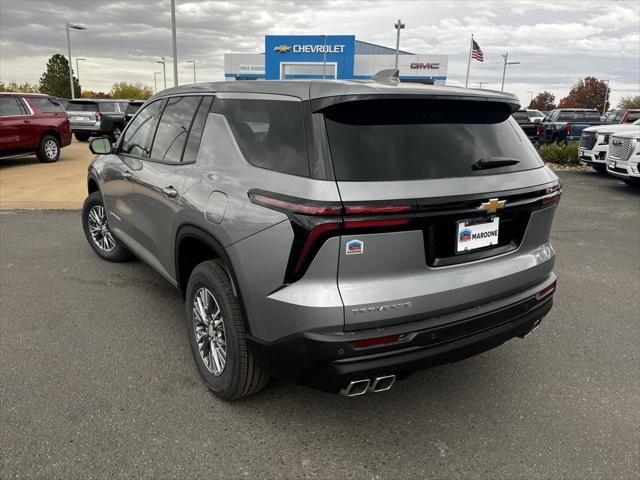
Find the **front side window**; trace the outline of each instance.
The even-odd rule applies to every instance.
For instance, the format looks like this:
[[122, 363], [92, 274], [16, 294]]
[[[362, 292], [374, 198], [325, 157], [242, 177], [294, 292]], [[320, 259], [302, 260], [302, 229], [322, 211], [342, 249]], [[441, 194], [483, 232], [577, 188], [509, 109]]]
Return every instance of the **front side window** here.
[[[542, 167], [542, 162], [516, 122], [510, 116], [510, 108], [507, 104], [456, 100], [382, 99], [339, 103], [323, 110], [336, 180], [346, 181], [387, 181], [447, 178], [494, 174], [527, 170]], [[503, 166], [485, 168], [490, 162], [506, 162]]]
[[120, 149], [120, 153], [140, 157], [146, 156], [146, 147], [148, 138], [160, 110], [161, 101], [156, 101], [143, 108], [139, 113], [131, 122], [124, 133]]
[[0, 97], [0, 116], [8, 116], [25, 115], [25, 113], [21, 107], [19, 103], [19, 99], [11, 96], [5, 97]]
[[44, 98], [32, 97], [31, 99], [38, 107], [42, 112], [47, 113], [63, 112], [64, 110], [58, 102], [53, 99], [49, 98]]
[[192, 121], [201, 100], [200, 96], [187, 96], [185, 97], [175, 97], [168, 100], [159, 123], [155, 135], [150, 157], [155, 160], [172, 163], [180, 163], [182, 154]]
[[243, 155], [248, 162], [255, 166], [284, 173], [302, 176], [309, 176], [309, 166], [303, 118], [302, 102], [298, 101], [243, 99], [218, 99], [214, 102], [213, 111], [224, 115], [228, 122], [237, 143]]

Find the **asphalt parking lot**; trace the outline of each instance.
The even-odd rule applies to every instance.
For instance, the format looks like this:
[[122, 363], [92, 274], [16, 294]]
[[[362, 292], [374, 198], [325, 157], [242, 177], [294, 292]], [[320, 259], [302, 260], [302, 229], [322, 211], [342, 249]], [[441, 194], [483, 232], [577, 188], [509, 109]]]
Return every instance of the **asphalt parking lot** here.
[[564, 193], [552, 234], [559, 285], [554, 309], [534, 334], [468, 360], [415, 374], [385, 393], [349, 399], [275, 381], [263, 393], [235, 403], [225, 403], [212, 396], [198, 378], [187, 343], [181, 296], [142, 263], [109, 264], [98, 259], [84, 240], [78, 212], [0, 211], [1, 300], [0, 305], [0, 477], [61, 478], [169, 477], [246, 478], [557, 478], [580, 479], [638, 478], [640, 464], [640, 194], [614, 179], [587, 172], [563, 172]]

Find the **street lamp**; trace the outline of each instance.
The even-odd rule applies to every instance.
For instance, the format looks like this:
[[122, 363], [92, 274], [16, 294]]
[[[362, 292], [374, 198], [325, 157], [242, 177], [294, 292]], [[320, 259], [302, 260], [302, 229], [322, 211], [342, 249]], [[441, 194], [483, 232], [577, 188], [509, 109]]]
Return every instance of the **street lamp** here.
[[166, 63], [164, 55], [163, 57], [162, 55], [161, 60], [155, 62], [163, 65], [163, 71], [164, 85], [164, 89], [168, 88], [167, 87], [166, 82]]
[[405, 24], [402, 23], [400, 19], [398, 21], [394, 26], [397, 31], [396, 49], [395, 56], [395, 69], [398, 69], [399, 46], [400, 38], [400, 30], [405, 28]]
[[73, 82], [72, 61], [71, 52], [70, 33], [70, 29], [79, 30], [86, 30], [86, 27], [69, 23], [70, 22], [66, 22], [66, 30], [68, 49], [68, 54], [69, 74], [71, 93], [71, 99], [75, 99], [74, 85]]
[[603, 110], [602, 115], [604, 116], [606, 112], [606, 108], [607, 104], [609, 89], [609, 79], [605, 80], [603, 81], [605, 81], [607, 85], [605, 93], [605, 97], [603, 106]]
[[163, 73], [161, 72], [154, 72], [154, 93], [157, 93], [157, 75], [161, 75]]
[[196, 81], [196, 61], [194, 60], [187, 60], [186, 63], [192, 63], [193, 65], [193, 82], [195, 85]]
[[501, 91], [504, 91], [504, 86], [506, 71], [507, 65], [516, 65], [521, 63], [519, 62], [509, 62], [508, 59], [508, 52], [505, 52], [507, 53], [501, 55], [504, 59], [504, 66], [503, 71], [502, 82]]
[[76, 62], [76, 73], [78, 81], [80, 82], [79, 69], [79, 61], [84, 61], [87, 59], [83, 58], [78, 58], [77, 56], [75, 60]]
[[534, 92], [532, 91], [528, 91], [526, 92], [530, 94], [530, 105], [533, 99], [533, 96]]
[[[174, 87], [178, 87], [178, 61], [177, 54], [176, 31], [175, 6], [175, 0], [171, 0], [170, 4], [171, 8], [171, 18], [172, 40], [173, 68], [174, 80]], [[165, 90], [166, 88], [166, 81], [165, 83]]]

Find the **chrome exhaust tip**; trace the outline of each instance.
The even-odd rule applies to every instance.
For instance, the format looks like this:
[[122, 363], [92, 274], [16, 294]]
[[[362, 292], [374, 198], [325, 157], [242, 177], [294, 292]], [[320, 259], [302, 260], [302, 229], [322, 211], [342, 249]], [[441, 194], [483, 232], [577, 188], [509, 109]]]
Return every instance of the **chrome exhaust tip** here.
[[359, 396], [365, 394], [369, 388], [371, 382], [370, 379], [362, 379], [359, 380], [352, 381], [344, 388], [339, 392], [344, 396], [349, 397]]
[[389, 375], [385, 376], [376, 377], [369, 387], [370, 391], [377, 393], [387, 391], [391, 389], [394, 384], [396, 379], [396, 375]]

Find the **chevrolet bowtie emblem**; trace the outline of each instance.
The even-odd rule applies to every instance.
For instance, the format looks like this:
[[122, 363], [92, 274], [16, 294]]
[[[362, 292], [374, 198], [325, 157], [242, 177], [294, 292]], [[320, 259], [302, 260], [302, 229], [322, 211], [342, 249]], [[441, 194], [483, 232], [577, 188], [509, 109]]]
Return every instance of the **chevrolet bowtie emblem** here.
[[284, 45], [280, 45], [275, 47], [274, 46], [274, 51], [281, 53], [285, 53], [291, 50], [291, 47], [289, 46]]
[[500, 200], [496, 198], [492, 198], [487, 202], [482, 203], [478, 209], [480, 211], [484, 211], [488, 213], [495, 213], [499, 209], [503, 208], [506, 203], [506, 200]]

